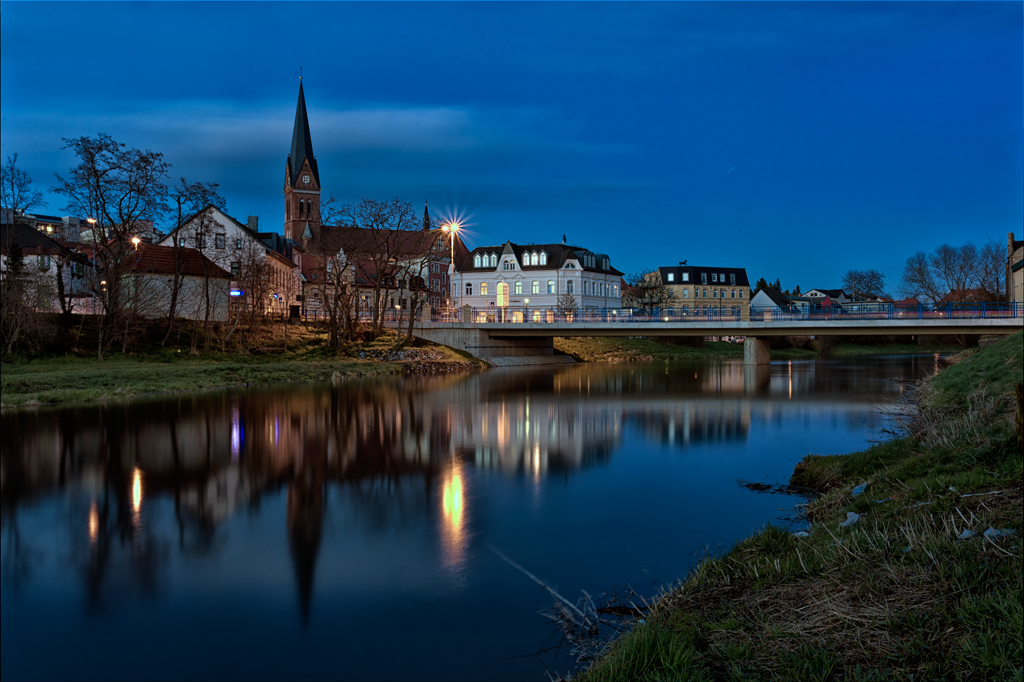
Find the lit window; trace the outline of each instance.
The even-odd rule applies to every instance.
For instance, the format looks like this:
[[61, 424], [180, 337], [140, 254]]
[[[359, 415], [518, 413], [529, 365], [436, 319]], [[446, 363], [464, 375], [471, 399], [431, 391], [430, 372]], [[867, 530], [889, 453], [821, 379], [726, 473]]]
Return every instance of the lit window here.
[[235, 248], [237, 249], [241, 249], [242, 247], [242, 239], [238, 237], [235, 241]]
[[514, 284], [514, 292], [516, 295], [520, 295], [523, 293], [522, 290], [522, 281], [516, 281]]
[[495, 254], [491, 254], [490, 257], [490, 267], [496, 267], [497, 265], [497, 257]]
[[539, 294], [539, 282], [535, 280], [533, 280], [531, 286], [531, 293], [534, 294]]
[[547, 256], [546, 252], [540, 252], [539, 257], [540, 265], [546, 265], [547, 263]]
[[481, 267], [481, 258], [479, 254], [478, 254], [474, 256], [474, 267], [478, 268]]
[[689, 272], [683, 272], [682, 275], [682, 281], [684, 282], [688, 282], [689, 280]]
[[480, 284], [480, 296], [484, 296], [488, 295], [488, 286], [487, 282], [484, 282]]
[[669, 282], [673, 282], [674, 280], [674, 274], [672, 273], [668, 273], [667, 276], [667, 281]]
[[547, 285], [547, 294], [551, 294], [555, 293], [555, 282], [552, 280], [548, 280]]

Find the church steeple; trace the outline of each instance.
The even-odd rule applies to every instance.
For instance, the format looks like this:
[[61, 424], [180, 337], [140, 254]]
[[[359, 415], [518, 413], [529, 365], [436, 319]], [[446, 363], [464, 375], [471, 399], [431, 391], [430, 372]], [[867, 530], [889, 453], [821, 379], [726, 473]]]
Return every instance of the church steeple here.
[[308, 160], [313, 179], [319, 187], [320, 182], [316, 160], [313, 151], [302, 82], [300, 84], [290, 152], [288, 160], [289, 172], [288, 182], [293, 188], [297, 184], [304, 161]]
[[317, 162], [314, 155], [301, 77], [290, 152], [286, 162], [285, 203], [284, 231], [286, 239], [299, 240], [300, 236], [310, 232], [310, 225], [315, 230], [320, 224], [320, 194], [321, 188]]
[[428, 211], [427, 204], [427, 200], [425, 199], [424, 211], [423, 215], [422, 226], [423, 231], [430, 231], [431, 223]]

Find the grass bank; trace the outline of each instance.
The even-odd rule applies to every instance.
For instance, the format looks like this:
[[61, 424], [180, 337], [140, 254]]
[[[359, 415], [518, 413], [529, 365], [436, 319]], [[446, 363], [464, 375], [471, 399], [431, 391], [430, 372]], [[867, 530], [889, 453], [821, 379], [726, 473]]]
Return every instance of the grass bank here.
[[400, 346], [399, 336], [393, 331], [374, 341], [352, 344], [340, 351], [328, 348], [322, 334], [298, 326], [289, 330], [287, 350], [279, 336], [268, 336], [266, 346], [259, 352], [252, 354], [217, 352], [190, 355], [188, 346], [147, 346], [128, 356], [108, 352], [104, 361], [97, 361], [92, 353], [33, 358], [15, 357], [0, 363], [0, 403], [4, 408], [113, 399], [158, 393], [171, 393], [283, 382], [299, 382], [329, 379], [338, 375], [348, 377], [417, 372], [469, 371], [480, 368], [483, 363], [446, 347], [423, 344]]
[[[557, 337], [555, 341], [555, 348], [583, 362], [623, 362], [713, 358], [743, 358], [743, 343], [710, 342], [698, 347], [646, 338], [599, 337], [587, 338], [567, 338]], [[830, 349], [831, 355], [838, 356], [927, 353], [931, 352], [952, 353], [961, 349], [957, 346], [946, 344], [929, 344], [895, 343], [878, 345], [859, 343], [839, 343]], [[773, 348], [771, 352], [773, 359], [805, 359], [820, 356], [819, 350], [810, 342], [809, 347]]]
[[663, 595], [636, 626], [616, 642], [577, 680], [712, 679], [830, 680], [945, 679], [1021, 680], [1024, 675], [1022, 584], [1022, 455], [1015, 433], [1013, 387], [1022, 380], [1022, 337], [1021, 333], [973, 353], [927, 382], [918, 393], [920, 412], [902, 437], [848, 456], [808, 456], [797, 467], [792, 481], [820, 492], [806, 509], [813, 524], [806, 538], [772, 525], [736, 545], [727, 554], [702, 561], [683, 582]]

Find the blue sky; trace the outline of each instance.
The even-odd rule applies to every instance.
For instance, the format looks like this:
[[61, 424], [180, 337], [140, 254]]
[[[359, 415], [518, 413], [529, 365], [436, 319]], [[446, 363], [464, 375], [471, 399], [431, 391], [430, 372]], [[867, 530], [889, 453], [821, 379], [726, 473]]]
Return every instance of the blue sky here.
[[[61, 147], [61, 138], [105, 132], [128, 145], [164, 152], [175, 177], [219, 182], [231, 215], [259, 214], [263, 228], [281, 230], [283, 178], [302, 63], [313, 141], [325, 190], [344, 202], [399, 196], [419, 206], [427, 196], [433, 212], [467, 217], [470, 245], [568, 240], [612, 255], [614, 265], [627, 272], [688, 260], [692, 264], [732, 266], [803, 288], [836, 286], [850, 268], [880, 268], [894, 291], [907, 256], [945, 243], [1004, 241], [1024, 221], [1024, 3], [916, 3], [48, 3], [0, 2], [0, 96], [3, 157], [15, 153], [43, 190], [74, 161]], [[50, 196], [49, 212], [61, 214], [62, 202]]]

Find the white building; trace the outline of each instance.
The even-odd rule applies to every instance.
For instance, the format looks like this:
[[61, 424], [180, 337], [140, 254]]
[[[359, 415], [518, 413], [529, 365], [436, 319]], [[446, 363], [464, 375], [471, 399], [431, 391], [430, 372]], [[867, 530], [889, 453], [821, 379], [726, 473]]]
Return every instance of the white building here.
[[477, 317], [486, 320], [493, 316], [514, 321], [553, 321], [556, 314], [601, 309], [619, 309], [621, 301], [621, 272], [611, 266], [609, 257], [578, 246], [563, 244], [517, 245], [507, 241], [503, 246], [487, 246], [476, 248], [462, 259], [453, 278], [454, 297], [459, 307], [472, 306]]

